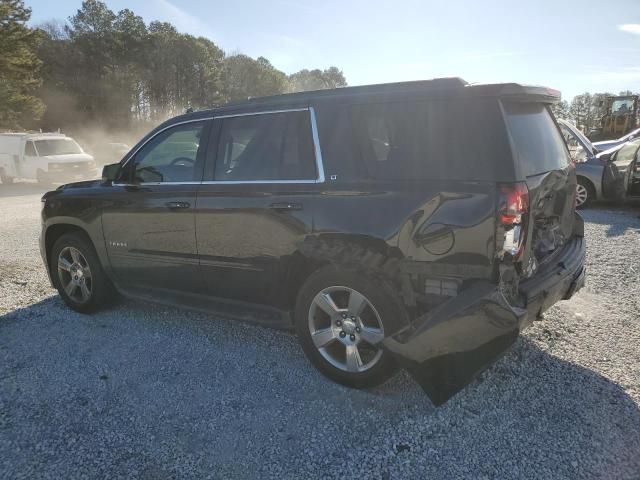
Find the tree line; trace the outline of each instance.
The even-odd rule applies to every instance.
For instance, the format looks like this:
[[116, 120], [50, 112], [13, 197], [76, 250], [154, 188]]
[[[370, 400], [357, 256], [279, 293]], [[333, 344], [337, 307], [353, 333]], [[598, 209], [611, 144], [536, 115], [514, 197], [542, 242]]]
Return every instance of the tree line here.
[[98, 124], [101, 128], [122, 130], [134, 125], [154, 123], [192, 108], [197, 110], [251, 97], [298, 91], [340, 87], [348, 84], [339, 68], [304, 70], [288, 75], [276, 68], [264, 56], [255, 59], [243, 54], [227, 54], [211, 40], [179, 32], [171, 23], [155, 21], [148, 24], [128, 8], [115, 12], [100, 0], [84, 0], [79, 10], [66, 22], [52, 21], [34, 28], [27, 26], [32, 11], [20, 0], [0, 0], [0, 129], [32, 128], [74, 130], [89, 124]]
[[[100, 0], [84, 0], [79, 10], [65, 22], [52, 21], [34, 28], [27, 26], [31, 13], [22, 0], [0, 0], [0, 129], [41, 128], [45, 130], [79, 131], [89, 125], [105, 130], [131, 131], [134, 136], [147, 130], [150, 125], [191, 108], [196, 109], [209, 108], [248, 97], [347, 86], [346, 78], [338, 68], [304, 70], [288, 75], [276, 68], [264, 56], [255, 59], [243, 54], [227, 54], [211, 40], [179, 32], [171, 23], [154, 21], [148, 24], [128, 8], [115, 12]], [[587, 133], [598, 125], [604, 112], [603, 101], [609, 93], [584, 93], [573, 98], [571, 102], [563, 101], [553, 107], [557, 116], [572, 121]]]

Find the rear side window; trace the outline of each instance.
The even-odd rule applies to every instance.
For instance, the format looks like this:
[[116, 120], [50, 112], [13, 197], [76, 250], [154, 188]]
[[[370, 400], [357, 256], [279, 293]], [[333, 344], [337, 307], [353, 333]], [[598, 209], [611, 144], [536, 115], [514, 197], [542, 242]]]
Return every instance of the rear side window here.
[[494, 99], [477, 99], [424, 100], [356, 105], [352, 107], [352, 120], [364, 162], [371, 177], [383, 180], [503, 180], [514, 173], [498, 102]]
[[297, 111], [222, 118], [215, 167], [214, 179], [222, 181], [296, 180], [315, 180], [317, 176], [314, 150], [308, 111]]
[[563, 169], [567, 167], [570, 161], [569, 155], [562, 136], [546, 106], [539, 103], [511, 102], [504, 102], [503, 106], [506, 114], [506, 122], [513, 142], [514, 156], [519, 160], [520, 166], [525, 176], [531, 176], [554, 170]]

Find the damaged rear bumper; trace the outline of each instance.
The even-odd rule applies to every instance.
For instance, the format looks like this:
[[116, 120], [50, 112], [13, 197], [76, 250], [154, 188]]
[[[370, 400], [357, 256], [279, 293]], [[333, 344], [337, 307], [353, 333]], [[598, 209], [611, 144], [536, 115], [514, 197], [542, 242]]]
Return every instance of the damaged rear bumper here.
[[383, 344], [409, 372], [436, 405], [442, 404], [463, 388], [477, 375], [506, 353], [517, 338], [520, 332], [557, 301], [569, 298], [585, 284], [585, 243], [582, 235], [574, 235], [553, 260], [539, 269], [535, 276], [520, 283], [518, 298], [510, 302], [494, 283], [478, 282], [455, 297], [415, 320], [411, 325], [384, 340]]

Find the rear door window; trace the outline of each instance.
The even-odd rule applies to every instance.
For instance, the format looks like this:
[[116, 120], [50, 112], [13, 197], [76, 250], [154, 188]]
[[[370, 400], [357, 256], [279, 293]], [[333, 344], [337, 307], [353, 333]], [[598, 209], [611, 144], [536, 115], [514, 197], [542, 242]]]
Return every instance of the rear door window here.
[[286, 112], [245, 115], [221, 119], [220, 132], [215, 167], [214, 180], [221, 181], [242, 181], [315, 180], [318, 176], [308, 111], [292, 111]]
[[560, 170], [566, 168], [570, 162], [569, 154], [563, 138], [548, 109], [544, 104], [527, 102], [503, 102], [507, 126], [511, 135], [514, 157], [518, 159], [522, 171], [525, 176], [531, 176], [555, 170]]

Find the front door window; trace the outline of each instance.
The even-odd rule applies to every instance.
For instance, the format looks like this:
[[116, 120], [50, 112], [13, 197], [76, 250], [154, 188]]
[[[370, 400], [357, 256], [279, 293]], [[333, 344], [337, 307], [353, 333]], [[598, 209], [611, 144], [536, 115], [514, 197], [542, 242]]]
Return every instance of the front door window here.
[[200, 177], [196, 167], [197, 156], [201, 143], [201, 137], [203, 130], [204, 122], [194, 122], [173, 127], [161, 133], [143, 147], [134, 157], [133, 182], [138, 183], [169, 183], [199, 181]]

